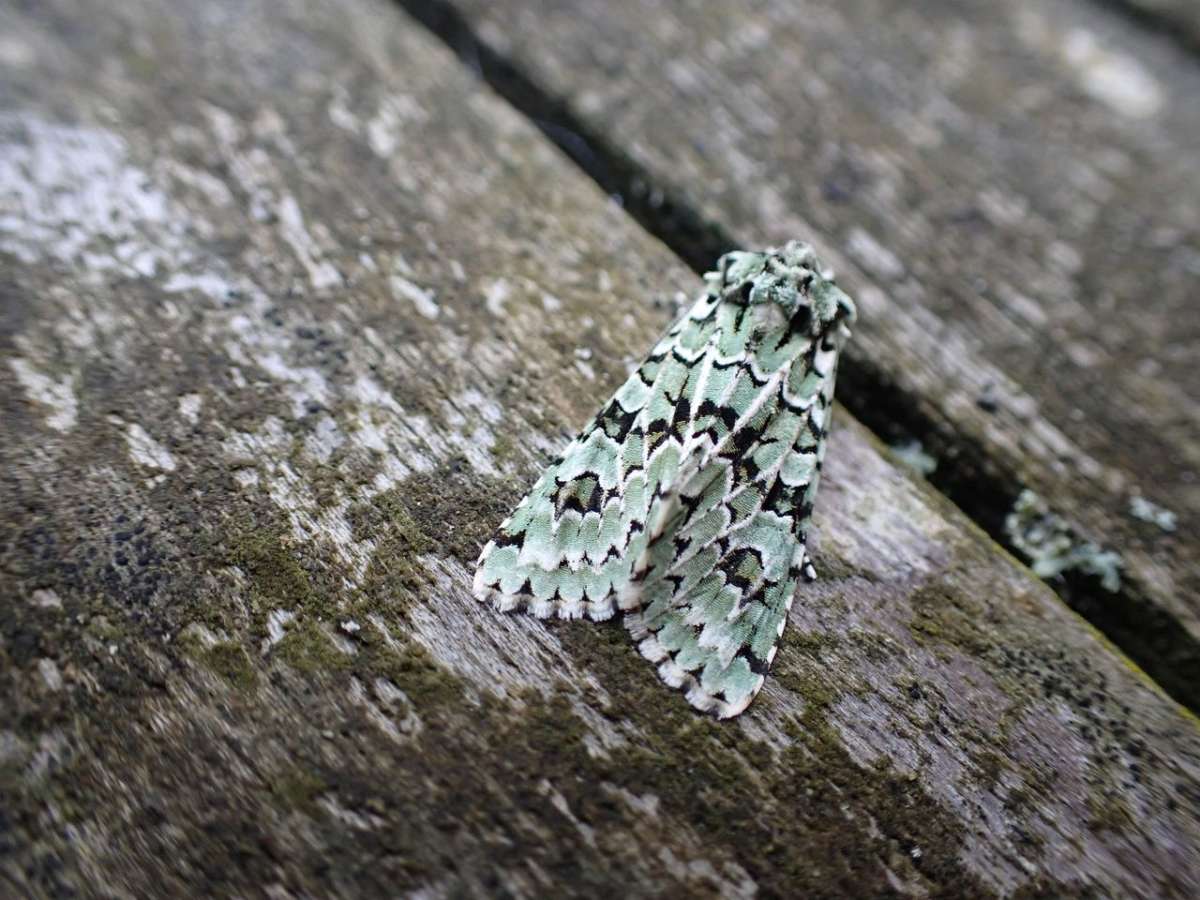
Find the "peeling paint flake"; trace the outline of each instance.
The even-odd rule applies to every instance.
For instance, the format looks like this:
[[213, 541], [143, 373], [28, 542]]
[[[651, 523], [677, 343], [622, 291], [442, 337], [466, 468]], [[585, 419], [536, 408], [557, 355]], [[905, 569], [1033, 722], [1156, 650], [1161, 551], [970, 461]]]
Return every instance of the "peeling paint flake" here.
[[64, 376], [56, 381], [38, 371], [26, 360], [19, 358], [9, 360], [10, 366], [30, 400], [49, 408], [50, 412], [46, 419], [46, 425], [59, 432], [68, 432], [76, 425], [78, 414], [78, 402], [70, 376]]
[[304, 446], [306, 454], [321, 464], [327, 463], [334, 452], [344, 444], [345, 438], [334, 419], [328, 415], [322, 415], [316, 424], [315, 430], [305, 437]]
[[37, 663], [39, 672], [47, 688], [52, 691], [58, 691], [62, 689], [63, 685], [63, 678], [59, 669], [55, 661], [48, 658], [40, 658]]
[[166, 194], [156, 186], [149, 173], [129, 163], [127, 142], [109, 130], [58, 124], [27, 115], [0, 114], [0, 248], [29, 264], [48, 258], [78, 266], [90, 275], [112, 271], [145, 278], [160, 269], [179, 269], [189, 258], [181, 236], [188, 224], [175, 213]]
[[290, 383], [293, 387], [288, 390], [292, 403], [294, 417], [300, 419], [309, 412], [310, 404], [327, 405], [329, 395], [329, 386], [323, 374], [315, 367], [295, 367], [288, 364], [278, 352], [273, 351], [255, 356], [255, 361], [263, 370], [276, 379]]
[[499, 317], [505, 315], [504, 303], [512, 295], [512, 286], [505, 278], [499, 278], [490, 283], [485, 290], [485, 302], [487, 310], [493, 315]]
[[307, 272], [313, 288], [319, 290], [342, 285], [341, 275], [331, 263], [321, 259], [316, 241], [308, 231], [298, 203], [292, 195], [285, 195], [279, 200], [278, 210], [281, 235], [291, 248]]
[[57, 593], [51, 589], [37, 589], [32, 592], [30, 599], [33, 605], [39, 608], [46, 609], [61, 609], [63, 604], [61, 599]]
[[1062, 46], [1062, 56], [1074, 70], [1080, 85], [1085, 92], [1117, 113], [1133, 118], [1144, 119], [1156, 115], [1165, 103], [1165, 93], [1159, 81], [1135, 58], [1103, 46], [1093, 33], [1085, 29], [1074, 29], [1067, 34]]
[[196, 393], [190, 393], [180, 397], [178, 403], [179, 414], [188, 421], [193, 424], [198, 423], [199, 415], [203, 403], [203, 399], [201, 395]]
[[176, 461], [167, 448], [150, 436], [142, 426], [136, 423], [131, 423], [125, 434], [131, 458], [136, 462], [146, 467], [160, 469], [168, 472], [173, 471], [177, 468]]
[[381, 104], [375, 115], [367, 122], [366, 129], [367, 140], [373, 152], [381, 158], [390, 158], [399, 148], [403, 138], [403, 125], [425, 118], [425, 112], [413, 98], [405, 95], [394, 95], [386, 98]]
[[441, 310], [435, 300], [433, 291], [421, 287], [399, 274], [391, 274], [389, 282], [393, 295], [400, 299], [407, 299], [413, 303], [418, 313], [429, 319], [437, 319]]
[[222, 449], [228, 461], [235, 465], [252, 465], [260, 459], [286, 458], [293, 441], [292, 436], [286, 432], [281, 420], [274, 416], [268, 416], [256, 432], [233, 432], [222, 444]]
[[261, 652], [265, 654], [275, 645], [282, 641], [286, 633], [286, 626], [295, 619], [295, 613], [289, 610], [281, 609], [275, 609], [268, 614], [267, 623], [267, 636], [262, 640]]
[[193, 290], [218, 301], [228, 298], [235, 290], [234, 286], [225, 278], [217, 273], [209, 272], [195, 274], [185, 273], [176, 273], [171, 275], [162, 286], [163, 291], [170, 293], [179, 293]]

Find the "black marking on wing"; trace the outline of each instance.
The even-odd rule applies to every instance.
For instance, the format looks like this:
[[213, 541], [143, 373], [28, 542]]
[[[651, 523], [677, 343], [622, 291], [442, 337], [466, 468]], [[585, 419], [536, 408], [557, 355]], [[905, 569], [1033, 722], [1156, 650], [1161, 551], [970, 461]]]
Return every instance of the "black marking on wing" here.
[[501, 528], [492, 540], [496, 548], [511, 546], [515, 546], [519, 548], [523, 548], [526, 534], [524, 530], [513, 533]]
[[812, 308], [807, 304], [800, 304], [797, 308], [790, 321], [788, 331], [792, 334], [808, 334], [812, 321]]
[[766, 661], [755, 655], [748, 645], [744, 645], [735, 653], [735, 658], [739, 657], [747, 661], [748, 666], [753, 673], [760, 675], [765, 675], [769, 670], [770, 665]]
[[626, 411], [614, 397], [609, 403], [594, 419], [596, 425], [603, 428], [606, 435], [618, 443], [623, 443], [633, 428], [641, 410]]

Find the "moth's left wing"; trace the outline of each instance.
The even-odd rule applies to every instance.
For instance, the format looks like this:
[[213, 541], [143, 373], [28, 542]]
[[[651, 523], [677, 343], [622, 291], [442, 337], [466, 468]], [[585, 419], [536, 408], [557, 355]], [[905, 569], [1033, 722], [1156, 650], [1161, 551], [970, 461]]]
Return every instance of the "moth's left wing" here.
[[720, 300], [706, 294], [676, 323], [591, 422], [543, 474], [482, 552], [476, 570], [473, 593], [504, 611], [525, 609], [541, 617], [606, 619], [637, 602], [628, 590], [637, 561], [642, 558], [656, 523], [646, 521], [676, 488], [679, 476], [698, 449], [691, 439], [695, 398], [703, 394], [720, 333], [715, 314]]

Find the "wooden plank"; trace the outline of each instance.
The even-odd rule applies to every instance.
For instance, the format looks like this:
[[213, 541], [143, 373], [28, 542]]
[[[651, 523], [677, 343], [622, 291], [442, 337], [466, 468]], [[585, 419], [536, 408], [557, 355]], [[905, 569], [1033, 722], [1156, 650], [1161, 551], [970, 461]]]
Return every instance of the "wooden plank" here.
[[1200, 887], [1200, 728], [934, 491], [893, 466], [863, 427], [840, 411], [817, 521], [820, 580], [800, 601], [765, 693], [732, 724], [699, 717], [659, 682], [620, 628], [500, 616], [469, 598], [469, 569], [480, 544], [570, 430], [587, 417], [699, 281], [393, 5], [368, 0], [182, 4], [145, 0], [105, 7], [55, 0], [0, 12], [0, 253], [4, 254], [0, 463], [0, 872], [14, 895], [579, 895], [1012, 894], [1193, 895]]
[[[693, 209], [722, 242], [747, 245], [811, 235], [860, 298], [861, 325], [840, 379], [843, 399], [876, 431], [900, 442], [916, 436], [939, 464], [933, 480], [995, 537], [1007, 540], [1005, 521], [1023, 488], [1033, 489], [1086, 541], [1120, 552], [1125, 572], [1117, 593], [1081, 576], [1058, 588], [1181, 699], [1200, 708], [1200, 376], [1192, 363], [1200, 337], [1192, 311], [1200, 262], [1200, 70], [1192, 57], [1091, 2], [927, 3], [900, 11], [877, 0], [802, 3], [747, 0], [725, 4], [586, 3], [580, 0], [405, 2], [451, 41], [480, 40], [471, 50], [517, 103], [552, 121], [566, 148], [623, 193], [678, 252], [689, 255], [709, 234], [684, 214]], [[1147, 500], [1174, 515], [1174, 532], [1155, 525]], [[455, 27], [455, 9], [467, 18], [468, 31]]]

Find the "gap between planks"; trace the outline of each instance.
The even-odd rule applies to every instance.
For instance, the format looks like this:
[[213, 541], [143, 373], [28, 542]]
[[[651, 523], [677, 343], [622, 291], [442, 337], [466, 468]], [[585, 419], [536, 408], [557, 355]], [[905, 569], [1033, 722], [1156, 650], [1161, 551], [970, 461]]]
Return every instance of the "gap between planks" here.
[[1160, 35], [1171, 41], [1185, 52], [1192, 54], [1200, 54], [1200, 10], [1192, 0], [1117, 0], [1091, 0], [1096, 4], [1117, 11], [1142, 28]]

